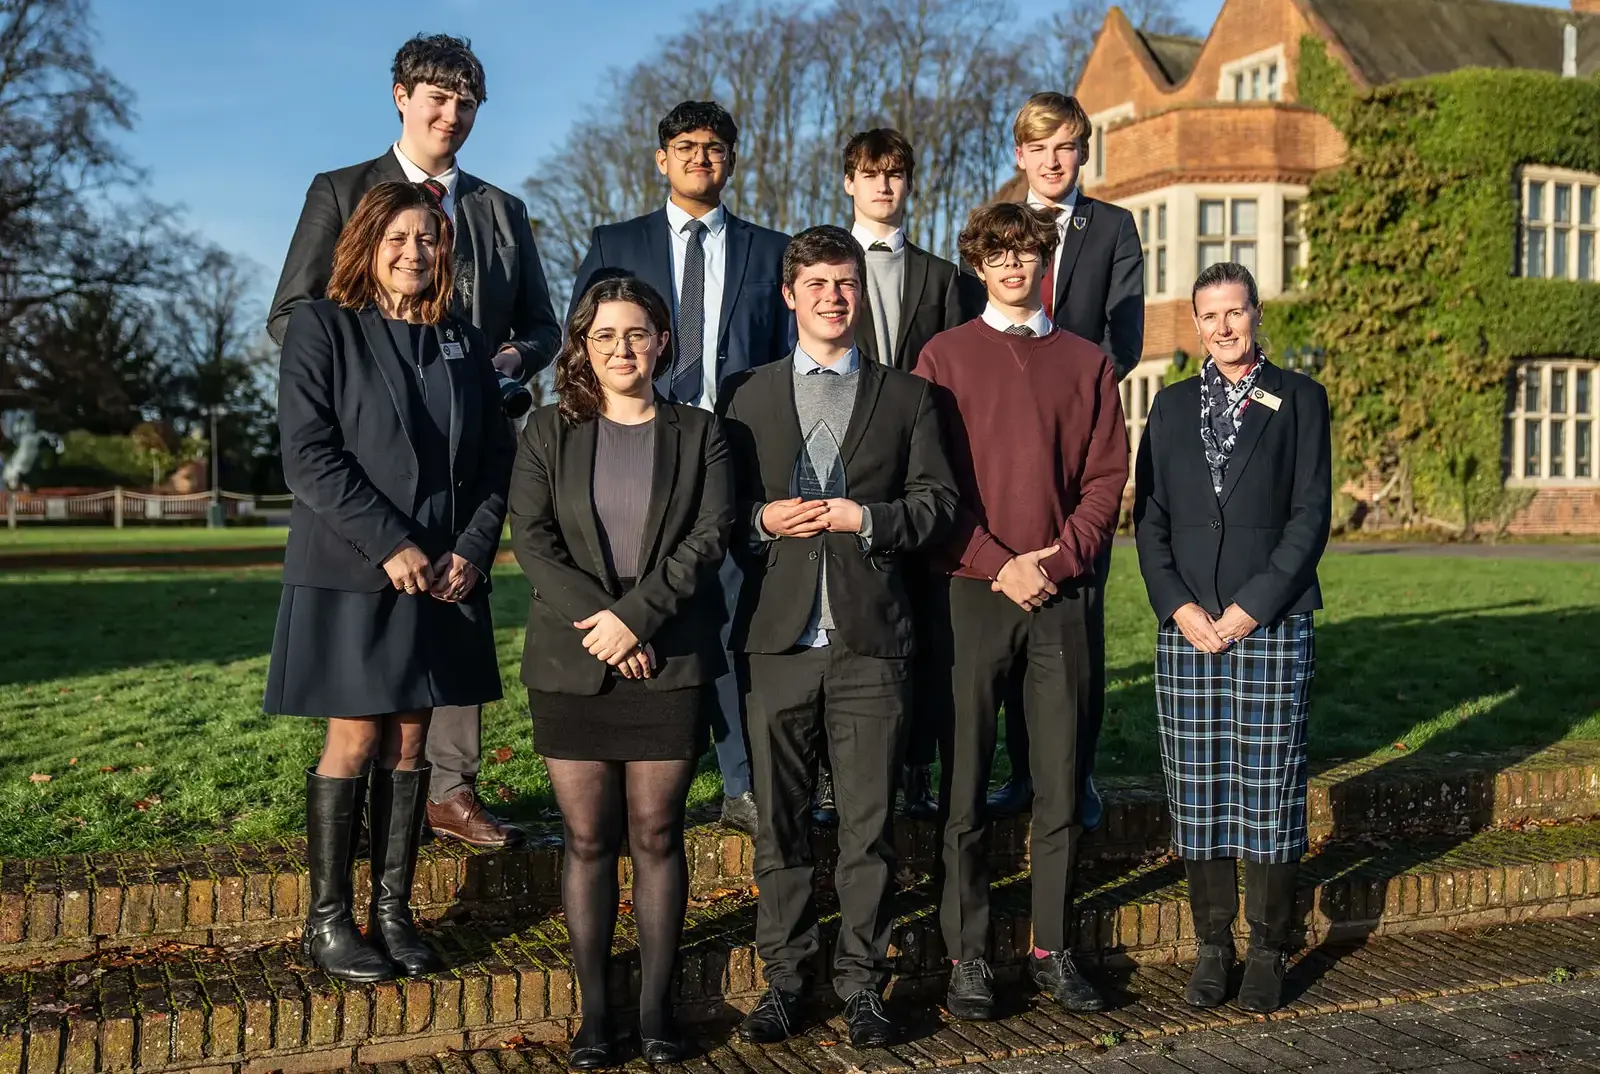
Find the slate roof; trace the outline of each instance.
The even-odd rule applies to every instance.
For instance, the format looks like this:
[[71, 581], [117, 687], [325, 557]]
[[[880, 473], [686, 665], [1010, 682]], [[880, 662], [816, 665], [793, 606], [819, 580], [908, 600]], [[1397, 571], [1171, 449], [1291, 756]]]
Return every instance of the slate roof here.
[[1204, 43], [1203, 39], [1185, 36], [1136, 31], [1155, 64], [1171, 86], [1183, 81], [1192, 69]]

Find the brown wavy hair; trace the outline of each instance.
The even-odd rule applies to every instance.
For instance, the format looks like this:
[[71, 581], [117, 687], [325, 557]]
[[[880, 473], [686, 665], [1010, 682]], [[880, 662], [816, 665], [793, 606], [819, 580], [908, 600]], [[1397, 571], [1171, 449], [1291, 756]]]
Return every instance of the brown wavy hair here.
[[1041, 258], [1052, 257], [1059, 238], [1053, 215], [1045, 210], [1014, 202], [998, 202], [978, 207], [971, 212], [966, 226], [960, 233], [958, 239], [959, 255], [977, 272], [987, 256], [1013, 251], [1021, 253], [1037, 251]]
[[327, 295], [346, 309], [361, 309], [377, 302], [381, 291], [376, 275], [377, 254], [391, 223], [400, 213], [413, 209], [423, 209], [436, 223], [438, 242], [429, 286], [416, 301], [417, 310], [424, 324], [439, 324], [449, 311], [453, 288], [453, 229], [438, 200], [420, 184], [394, 180], [373, 186], [362, 198], [340, 234], [335, 250]]
[[599, 305], [605, 302], [627, 302], [642, 308], [657, 335], [670, 330], [671, 316], [665, 300], [651, 285], [633, 276], [615, 275], [598, 279], [582, 296], [567, 323], [564, 345], [556, 361], [555, 384], [560, 415], [571, 426], [596, 418], [602, 409], [603, 393], [589, 356], [587, 338], [597, 316]]

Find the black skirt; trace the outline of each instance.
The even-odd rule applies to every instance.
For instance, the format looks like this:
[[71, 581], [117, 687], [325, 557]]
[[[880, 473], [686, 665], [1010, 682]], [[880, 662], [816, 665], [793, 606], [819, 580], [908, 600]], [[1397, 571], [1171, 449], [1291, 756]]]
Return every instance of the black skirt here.
[[540, 755], [563, 760], [624, 761], [692, 760], [701, 756], [708, 747], [708, 706], [716, 699], [713, 686], [701, 686], [672, 690], [654, 689], [641, 680], [627, 680], [610, 673], [600, 693], [587, 696], [529, 690], [535, 749]]
[[375, 592], [350, 592], [286, 585], [281, 594], [263, 708], [269, 713], [328, 718], [377, 715], [447, 706], [476, 706], [502, 697], [487, 591], [480, 584], [466, 602], [447, 603], [425, 595], [407, 595], [391, 588]]

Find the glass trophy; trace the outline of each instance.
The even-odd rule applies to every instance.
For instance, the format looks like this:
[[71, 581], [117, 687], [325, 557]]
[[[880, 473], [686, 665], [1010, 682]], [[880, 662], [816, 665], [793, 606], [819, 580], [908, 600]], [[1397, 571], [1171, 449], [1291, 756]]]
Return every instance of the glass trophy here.
[[847, 486], [839, 444], [825, 422], [819, 421], [812, 427], [796, 457], [791, 484], [791, 496], [806, 500], [846, 498]]

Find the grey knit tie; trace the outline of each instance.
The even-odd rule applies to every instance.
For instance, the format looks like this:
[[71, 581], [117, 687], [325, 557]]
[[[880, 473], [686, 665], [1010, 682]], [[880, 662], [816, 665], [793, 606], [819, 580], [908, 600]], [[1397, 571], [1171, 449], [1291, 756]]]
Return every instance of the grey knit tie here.
[[1005, 334], [1029, 337], [1036, 337], [1036, 332], [1030, 326], [1021, 324], [1016, 324], [1008, 327], [1004, 330]]
[[704, 287], [705, 263], [704, 240], [708, 228], [701, 220], [690, 220], [682, 229], [688, 240], [677, 314], [677, 336], [674, 342], [675, 357], [672, 369], [670, 386], [672, 401], [691, 404], [698, 400], [702, 387], [702, 367], [704, 328]]

